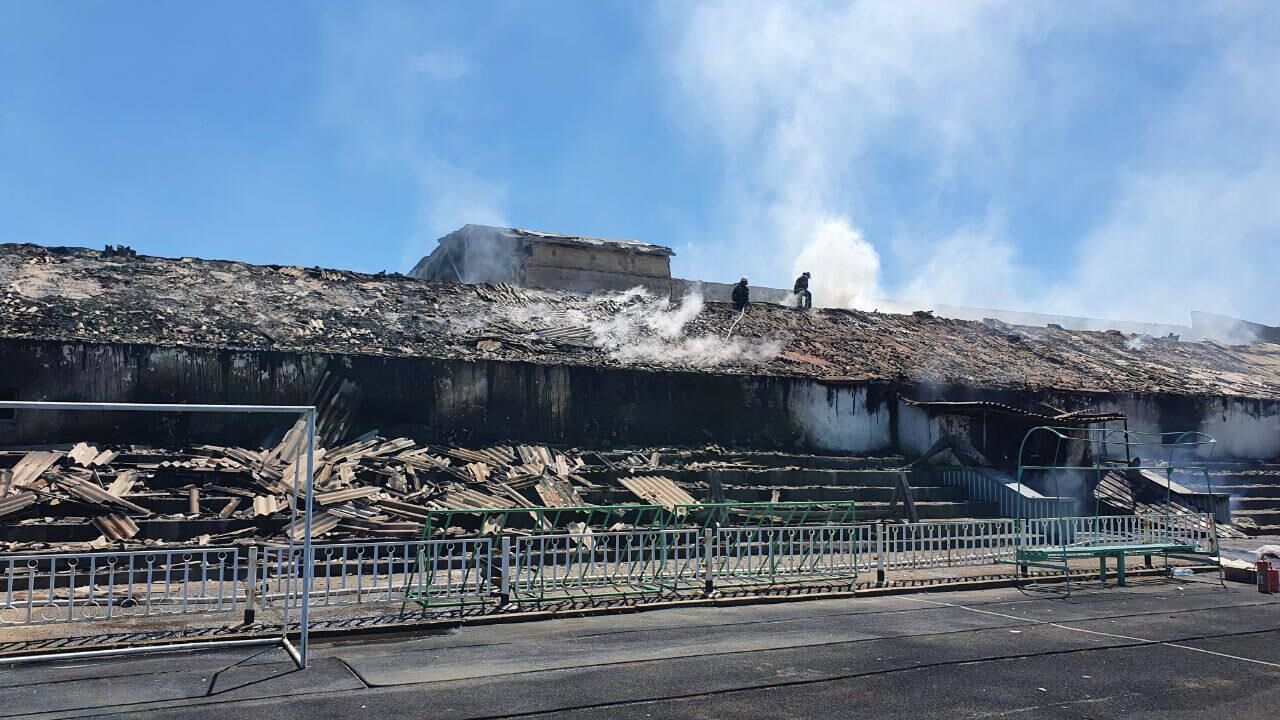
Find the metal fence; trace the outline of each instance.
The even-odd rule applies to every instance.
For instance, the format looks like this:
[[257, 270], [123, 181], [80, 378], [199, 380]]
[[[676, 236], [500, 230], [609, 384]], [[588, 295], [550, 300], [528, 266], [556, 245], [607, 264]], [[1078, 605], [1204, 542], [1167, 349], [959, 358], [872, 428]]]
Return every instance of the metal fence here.
[[1074, 504], [1074, 499], [1042, 496], [1026, 486], [1018, 487], [1012, 479], [988, 469], [964, 468], [937, 470], [944, 485], [966, 488], [970, 501], [994, 503], [998, 506], [1000, 514], [1005, 517], [1048, 518], [1058, 518], [1060, 506], [1065, 505], [1069, 508]]
[[863, 573], [875, 572], [877, 581], [896, 571], [986, 565], [1009, 561], [1017, 550], [1080, 545], [1167, 543], [1191, 545], [1201, 552], [1213, 551], [1214, 528], [1206, 515], [1077, 517], [1022, 520], [1006, 519], [841, 525], [651, 529], [434, 540], [372, 541], [314, 544], [307, 564], [302, 546], [234, 547], [118, 552], [58, 553], [0, 556], [3, 587], [0, 624], [30, 625], [200, 614], [237, 623], [242, 610], [258, 608], [282, 613], [287, 626], [292, 612], [308, 605], [313, 609], [378, 608], [380, 612], [454, 605], [496, 605], [616, 596], [698, 596], [713, 588], [854, 582]]
[[1211, 514], [1180, 515], [1136, 515], [1034, 519], [1027, 521], [1025, 546], [1031, 548], [1101, 545], [1130, 544], [1172, 543], [1191, 545], [1201, 552], [1212, 551], [1215, 537]]
[[994, 564], [1013, 555], [1018, 541], [1019, 521], [1010, 519], [946, 521], [883, 525], [883, 542], [878, 557], [877, 567], [887, 570], [893, 570]]
[[705, 533], [700, 528], [671, 530], [649, 529], [609, 532], [572, 533], [502, 538], [496, 564], [501, 578], [501, 593], [516, 602], [593, 596], [653, 594], [674, 594], [702, 590], [705, 584], [706, 550]]
[[151, 551], [105, 552], [14, 555], [0, 557], [0, 566], [4, 575], [4, 602], [0, 609], [0, 624], [36, 624], [194, 613], [235, 612], [243, 596], [245, 572], [239, 547]]
[[[311, 608], [387, 604], [401, 607], [481, 601], [489, 595], [489, 571], [492, 560], [493, 538], [429, 540], [359, 541], [313, 545], [311, 583], [306, 593]], [[260, 565], [250, 573], [256, 578], [254, 600], [265, 608], [300, 608], [303, 602], [304, 586], [300, 548], [271, 547], [262, 549]]]
[[714, 544], [709, 544], [711, 576], [715, 585], [754, 584], [770, 585], [844, 580], [857, 578], [862, 560], [874, 557], [873, 547], [874, 525], [843, 525], [784, 527], [721, 528], [715, 531]]

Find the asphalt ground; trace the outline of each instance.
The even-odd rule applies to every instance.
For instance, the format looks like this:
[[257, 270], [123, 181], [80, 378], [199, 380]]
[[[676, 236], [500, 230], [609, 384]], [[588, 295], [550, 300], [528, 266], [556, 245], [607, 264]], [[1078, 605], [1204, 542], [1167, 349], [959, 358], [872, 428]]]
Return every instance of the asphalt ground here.
[[312, 644], [313, 667], [299, 672], [279, 648], [259, 648], [0, 667], [0, 716], [20, 718], [105, 717], [188, 718], [556, 718], [818, 718], [858, 716], [901, 718], [1023, 717], [1080, 718], [1280, 717], [1280, 601], [1243, 585], [1220, 586], [1174, 579], [1135, 579], [1128, 588], [1078, 588], [1069, 598], [1007, 589], [823, 600], [718, 608], [673, 608], [640, 613], [468, 627], [429, 635], [371, 636]]

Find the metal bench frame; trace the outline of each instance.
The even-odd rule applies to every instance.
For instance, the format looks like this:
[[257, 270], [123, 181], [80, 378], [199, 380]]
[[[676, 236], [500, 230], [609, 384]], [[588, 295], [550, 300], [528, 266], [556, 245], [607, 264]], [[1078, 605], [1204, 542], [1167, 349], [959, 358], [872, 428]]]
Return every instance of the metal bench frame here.
[[[1195, 453], [1210, 457], [1218, 441], [1209, 435], [1195, 431], [1168, 433], [1145, 433], [1107, 428], [1038, 426], [1024, 434], [1018, 453], [1017, 488], [1020, 497], [1026, 472], [1047, 472], [1055, 496], [1061, 497], [1061, 478], [1067, 473], [1091, 474], [1097, 483], [1113, 469], [1159, 471], [1166, 476], [1166, 514], [1150, 517], [1169, 536], [1168, 540], [1126, 542], [1110, 537], [1099, 543], [1096, 537], [1079, 542], [1071, 536], [1059, 502], [1056, 533], [1060, 544], [1038, 546], [1028, 532], [1020, 533], [1015, 556], [1003, 562], [1019, 565], [1020, 588], [1042, 586], [1029, 578], [1029, 568], [1053, 570], [1063, 575], [1063, 595], [1071, 593], [1071, 560], [1095, 557], [1099, 562], [1099, 583], [1105, 587], [1108, 580], [1108, 558], [1114, 561], [1116, 586], [1126, 585], [1126, 558], [1142, 555], [1146, 568], [1152, 568], [1154, 555], [1164, 558], [1166, 571], [1172, 576], [1171, 559], [1204, 564], [1209, 561], [1218, 568], [1218, 584], [1226, 586], [1220, 559], [1216, 522], [1212, 513], [1207, 517], [1210, 545], [1206, 547], [1175, 537], [1172, 495], [1173, 476], [1176, 471], [1201, 473], [1212, 498], [1212, 480], [1203, 462], [1183, 459]], [[1027, 444], [1035, 437], [1046, 435], [1054, 440], [1054, 455], [1050, 464], [1029, 464], [1026, 459]], [[1068, 464], [1058, 462], [1073, 443], [1086, 443], [1091, 464]], [[1107, 459], [1108, 449], [1116, 446], [1124, 447], [1125, 462], [1120, 466]], [[1165, 456], [1166, 462], [1133, 461], [1136, 448], [1142, 452], [1138, 457]], [[1021, 528], [1028, 528], [1024, 503], [1018, 502], [1017, 513]], [[1093, 518], [1099, 518], [1100, 503], [1095, 491]], [[1177, 515], [1180, 520], [1189, 519], [1187, 515]]]

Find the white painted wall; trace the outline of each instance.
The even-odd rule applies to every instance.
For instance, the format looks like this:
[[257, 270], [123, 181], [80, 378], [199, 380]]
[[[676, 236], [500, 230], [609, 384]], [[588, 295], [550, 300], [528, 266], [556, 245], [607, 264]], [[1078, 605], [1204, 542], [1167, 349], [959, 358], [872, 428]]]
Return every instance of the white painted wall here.
[[1213, 411], [1204, 417], [1200, 430], [1213, 436], [1219, 441], [1213, 457], [1226, 458], [1247, 458], [1268, 459], [1280, 457], [1280, 409], [1273, 404], [1263, 404], [1248, 401], [1224, 399], [1216, 403]]
[[892, 413], [887, 403], [874, 410], [867, 408], [867, 389], [850, 387], [830, 387], [811, 382], [795, 384], [788, 398], [788, 411], [798, 429], [802, 432], [805, 443], [816, 451], [863, 453], [892, 451]]
[[[1176, 427], [1170, 421], [1162, 421], [1158, 403], [1151, 399], [1130, 398], [1099, 402], [1098, 409], [1105, 412], [1121, 412], [1128, 416], [1129, 430], [1152, 433], [1191, 430], [1207, 433], [1219, 441], [1212, 451], [1212, 457], [1219, 459], [1269, 459], [1280, 458], [1280, 404], [1232, 398], [1221, 398], [1207, 402], [1198, 425], [1191, 427]], [[1208, 455], [1209, 449], [1206, 445], [1198, 455]]]

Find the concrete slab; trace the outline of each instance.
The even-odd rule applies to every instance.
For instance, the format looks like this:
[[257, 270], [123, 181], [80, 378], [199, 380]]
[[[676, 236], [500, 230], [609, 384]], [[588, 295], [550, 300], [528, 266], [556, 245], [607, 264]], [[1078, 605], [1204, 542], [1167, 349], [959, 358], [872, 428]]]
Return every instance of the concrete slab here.
[[232, 660], [217, 668], [200, 663], [203, 667], [192, 668], [180, 659], [173, 663], [175, 670], [130, 677], [77, 677], [72, 679], [52, 678], [47, 682], [26, 686], [11, 686], [0, 690], [0, 717], [84, 717], [103, 712], [142, 711], [149, 708], [174, 703], [215, 700], [222, 704], [265, 698], [280, 698], [324, 691], [361, 689], [365, 686], [337, 659], [323, 659], [303, 673], [290, 661], [267, 664], [240, 664]]

